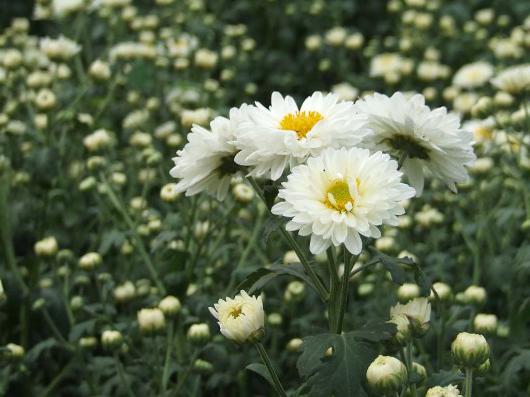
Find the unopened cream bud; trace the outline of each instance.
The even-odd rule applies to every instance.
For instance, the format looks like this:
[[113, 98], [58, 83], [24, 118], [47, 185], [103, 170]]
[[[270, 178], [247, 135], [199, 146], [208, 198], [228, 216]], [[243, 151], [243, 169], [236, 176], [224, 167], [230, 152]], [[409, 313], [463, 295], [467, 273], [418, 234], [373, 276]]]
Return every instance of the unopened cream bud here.
[[473, 323], [474, 329], [477, 333], [490, 335], [496, 333], [497, 329], [497, 316], [494, 314], [488, 314], [480, 313], [475, 316]]
[[206, 323], [201, 323], [197, 324], [194, 324], [189, 327], [187, 334], [187, 339], [192, 343], [198, 346], [205, 345], [209, 341], [211, 337], [209, 325]]
[[14, 343], [10, 343], [5, 346], [7, 350], [7, 358], [10, 360], [15, 361], [19, 361], [24, 357], [25, 351], [23, 347], [17, 344]]
[[74, 312], [79, 310], [83, 307], [84, 303], [83, 297], [79, 296], [75, 296], [71, 298], [70, 303], [70, 307]]
[[416, 384], [420, 384], [424, 382], [425, 381], [427, 377], [427, 373], [426, 368], [422, 365], [416, 362], [413, 362], [412, 367], [411, 381]]
[[300, 263], [300, 260], [297, 255], [295, 251], [291, 250], [285, 253], [283, 257], [283, 263], [286, 265], [293, 263]]
[[57, 253], [58, 249], [58, 244], [56, 239], [52, 236], [53, 237], [48, 237], [43, 239], [39, 241], [35, 244], [34, 249], [36, 255], [46, 257], [53, 256]]
[[165, 314], [163, 315], [170, 317], [174, 316], [180, 312], [181, 306], [180, 300], [174, 296], [167, 296], [161, 300], [158, 306], [161, 311]]
[[233, 194], [235, 199], [239, 202], [245, 204], [251, 202], [254, 196], [254, 191], [251, 187], [244, 183], [238, 183], [233, 187], [232, 192]]
[[96, 347], [98, 343], [98, 341], [96, 337], [84, 337], [80, 338], [78, 343], [80, 348], [85, 349], [92, 349]]
[[165, 328], [165, 318], [163, 313], [160, 309], [156, 308], [148, 309], [150, 308], [146, 308], [140, 310], [137, 314], [137, 319], [139, 326], [141, 332], [147, 334], [156, 332], [161, 330]]
[[472, 369], [476, 369], [482, 365], [489, 357], [490, 348], [486, 340], [483, 335], [464, 332], [458, 334], [451, 347], [452, 356], [455, 363], [463, 368]]
[[402, 346], [406, 345], [409, 340], [411, 335], [410, 328], [410, 323], [407, 317], [401, 314], [393, 315], [388, 322], [395, 324], [397, 329], [396, 333], [393, 338], [392, 342], [397, 345]]
[[472, 285], [467, 288], [464, 292], [463, 298], [465, 303], [479, 306], [485, 303], [487, 296], [486, 290], [482, 287]]
[[272, 313], [270, 313], [267, 317], [267, 322], [272, 326], [278, 326], [282, 324], [283, 322], [283, 318], [280, 313], [274, 312]]
[[398, 299], [401, 303], [405, 303], [415, 298], [419, 297], [420, 293], [420, 289], [418, 285], [413, 283], [405, 283], [399, 287], [397, 291], [397, 295]]
[[193, 365], [193, 371], [202, 374], [208, 374], [212, 373], [214, 368], [212, 364], [209, 362], [205, 360], [201, 359], [196, 359]]
[[293, 338], [288, 342], [286, 346], [286, 350], [289, 352], [296, 352], [300, 351], [300, 349], [303, 343], [303, 340], [299, 338]]
[[56, 105], [57, 101], [55, 94], [50, 90], [48, 89], [41, 89], [37, 94], [35, 98], [35, 104], [38, 109], [43, 111], [48, 110], [52, 108]]
[[[442, 282], [437, 282], [432, 285], [432, 287], [441, 301], [448, 301], [451, 299], [452, 295], [452, 291], [450, 286]], [[431, 301], [435, 301], [436, 299], [435, 295], [433, 291], [431, 291], [430, 298]]]
[[400, 391], [407, 379], [407, 371], [405, 365], [399, 360], [393, 357], [380, 355], [369, 366], [366, 373], [367, 382], [371, 390], [378, 395], [392, 395]]
[[304, 283], [303, 283], [299, 281], [293, 281], [288, 284], [288, 285], [284, 294], [284, 298], [286, 302], [294, 301], [298, 301], [302, 299], [304, 297], [305, 293], [305, 288]]
[[160, 193], [160, 197], [163, 201], [168, 202], [174, 202], [180, 195], [176, 188], [177, 185], [174, 183], [168, 183], [161, 188]]
[[90, 76], [95, 79], [98, 80], [104, 81], [109, 79], [111, 75], [111, 70], [109, 64], [100, 60], [96, 60], [90, 65], [89, 72]]
[[107, 330], [102, 333], [101, 339], [101, 343], [104, 348], [108, 349], [112, 349], [117, 348], [121, 346], [123, 342], [123, 336], [120, 331], [114, 330]]
[[100, 254], [96, 252], [90, 252], [85, 254], [80, 258], [79, 262], [79, 266], [81, 269], [89, 271], [100, 265], [102, 262], [102, 258]]
[[486, 373], [490, 370], [491, 364], [489, 357], [484, 363], [480, 365], [481, 366], [477, 369], [477, 373], [480, 375], [482, 375]]

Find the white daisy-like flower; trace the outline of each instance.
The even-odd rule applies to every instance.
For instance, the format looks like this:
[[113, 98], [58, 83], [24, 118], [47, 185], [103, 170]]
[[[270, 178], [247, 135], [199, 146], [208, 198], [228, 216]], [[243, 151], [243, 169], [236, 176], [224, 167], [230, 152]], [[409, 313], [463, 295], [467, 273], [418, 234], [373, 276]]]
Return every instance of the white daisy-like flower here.
[[530, 89], [530, 64], [523, 64], [510, 67], [497, 74], [491, 81], [494, 86], [503, 91], [513, 94], [517, 94], [525, 90]]
[[239, 295], [237, 295], [233, 298], [220, 299], [213, 307], [209, 307], [209, 311], [218, 321], [220, 328], [220, 332], [227, 338], [241, 344], [253, 338], [258, 338], [264, 327], [264, 310], [261, 296], [249, 296], [245, 291], [241, 290]]
[[366, 116], [358, 114], [354, 111], [352, 102], [338, 100], [338, 96], [334, 94], [324, 95], [318, 92], [307, 98], [299, 109], [293, 98], [289, 96], [283, 97], [279, 92], [273, 92], [270, 105], [269, 109], [258, 103], [248, 109], [249, 119], [239, 126], [236, 144], [240, 151], [235, 157], [235, 161], [241, 165], [252, 167], [251, 175], [269, 177], [274, 180], [280, 178], [287, 165], [294, 166], [306, 160], [308, 156], [317, 154], [327, 147], [351, 147], [359, 143], [369, 131], [365, 128]]
[[449, 385], [445, 387], [438, 386], [428, 389], [426, 394], [425, 397], [462, 397], [459, 390], [457, 386], [451, 385]]
[[361, 236], [378, 238], [382, 235], [377, 227], [383, 224], [399, 225], [398, 216], [404, 213], [402, 201], [414, 196], [415, 192], [413, 188], [401, 182], [402, 173], [397, 170], [397, 162], [391, 159], [389, 155], [378, 152], [371, 155], [369, 150], [359, 148], [328, 149], [323, 151], [320, 156], [308, 158], [307, 163], [295, 167], [277, 196], [282, 200], [271, 208], [274, 214], [292, 218], [286, 225], [288, 231], [298, 231], [301, 236], [311, 235], [310, 249], [313, 254], [321, 253], [331, 245], [338, 246], [342, 244], [353, 254], [360, 254], [362, 247]]
[[172, 177], [180, 179], [175, 188], [177, 193], [186, 192], [187, 197], [204, 191], [215, 196], [220, 200], [224, 199], [229, 189], [232, 176], [239, 170], [238, 166], [233, 162], [237, 149], [233, 143], [236, 136], [236, 129], [240, 122], [246, 118], [245, 104], [240, 108], [231, 108], [228, 118], [219, 116], [210, 122], [210, 130], [194, 124], [191, 133], [187, 135], [188, 142], [183, 149], [177, 152], [177, 156], [173, 158], [175, 165], [169, 172]]
[[475, 158], [472, 145], [473, 136], [471, 132], [465, 131], [460, 128], [460, 118], [455, 114], [448, 113], [445, 106], [431, 110], [425, 103], [425, 99], [420, 93], [408, 98], [398, 91], [391, 97], [376, 93], [358, 100], [355, 105], [357, 111], [368, 114], [369, 126], [374, 132], [367, 136], [363, 144], [371, 149], [385, 151], [401, 161], [403, 170], [408, 177], [410, 184], [417, 190], [417, 196], [421, 195], [423, 189], [425, 172], [430, 172], [433, 176], [442, 180], [454, 191], [456, 191], [455, 183], [464, 182], [469, 178], [465, 167], [473, 162]]
[[472, 88], [484, 85], [494, 74], [494, 67], [490, 63], [482, 61], [478, 61], [463, 66], [454, 74], [453, 79], [453, 85], [463, 88]]

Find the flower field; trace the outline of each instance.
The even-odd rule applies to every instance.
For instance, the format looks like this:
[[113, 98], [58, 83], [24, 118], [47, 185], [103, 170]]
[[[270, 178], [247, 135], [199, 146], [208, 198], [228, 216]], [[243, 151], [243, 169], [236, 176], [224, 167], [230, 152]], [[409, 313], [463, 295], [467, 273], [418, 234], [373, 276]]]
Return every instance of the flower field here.
[[259, 0], [36, 0], [30, 15], [20, 16], [26, 2], [16, 5], [17, 16], [2, 12], [0, 38], [0, 396], [119, 396], [460, 397], [529, 396], [530, 388], [530, 3], [522, 0]]

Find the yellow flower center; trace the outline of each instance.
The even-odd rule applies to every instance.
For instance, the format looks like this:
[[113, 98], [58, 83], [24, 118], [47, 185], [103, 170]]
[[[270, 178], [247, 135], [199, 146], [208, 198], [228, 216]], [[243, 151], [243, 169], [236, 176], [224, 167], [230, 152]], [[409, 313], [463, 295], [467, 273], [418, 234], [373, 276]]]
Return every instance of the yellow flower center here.
[[230, 311], [229, 315], [235, 319], [239, 317], [242, 313], [242, 306], [240, 305], [233, 307]]
[[343, 180], [339, 179], [332, 182], [328, 188], [326, 194], [326, 198], [324, 204], [329, 208], [337, 210], [341, 212], [345, 211], [349, 211], [353, 208], [354, 200], [350, 194], [349, 185]]
[[298, 139], [304, 138], [307, 134], [314, 126], [317, 123], [324, 118], [321, 113], [314, 111], [298, 111], [295, 113], [290, 113], [284, 116], [280, 123], [280, 128], [283, 130], [291, 130], [297, 132]]
[[481, 126], [474, 131], [475, 139], [478, 141], [482, 141], [491, 140], [493, 134], [491, 129], [487, 127]]

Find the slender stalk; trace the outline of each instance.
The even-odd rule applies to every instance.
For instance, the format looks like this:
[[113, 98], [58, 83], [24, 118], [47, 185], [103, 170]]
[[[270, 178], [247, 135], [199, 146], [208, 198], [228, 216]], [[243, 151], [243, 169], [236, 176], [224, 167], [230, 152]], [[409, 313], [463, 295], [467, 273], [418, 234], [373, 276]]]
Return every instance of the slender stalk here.
[[267, 369], [272, 379], [274, 388], [277, 394], [282, 397], [286, 397], [287, 396], [283, 387], [274, 368], [266, 351], [262, 344], [260, 342], [256, 342], [255, 345], [261, 358]]
[[337, 293], [340, 282], [337, 271], [337, 267], [334, 253], [334, 249], [335, 248], [331, 247], [326, 251], [328, 260], [328, 268], [330, 276], [330, 292], [328, 306], [329, 328], [331, 332], [335, 332], [337, 323], [336, 308]]
[[[313, 269], [310, 264], [304, 252], [291, 234], [290, 232], [286, 231], [283, 225], [279, 225], [278, 229], [281, 233], [290, 246], [296, 253], [302, 264], [306, 272], [311, 279], [317, 291], [323, 302], [328, 302], [329, 296], [327, 289], [320, 278]], [[266, 201], [260, 186], [254, 179], [249, 177], [248, 180], [261, 200], [266, 204]]]
[[[409, 341], [406, 350], [406, 365], [409, 376], [410, 377], [412, 373], [413, 369], [413, 361], [412, 357], [413, 347], [412, 341]], [[416, 397], [417, 395], [416, 385], [413, 383], [409, 385], [413, 397]]]
[[195, 350], [191, 358], [190, 364], [189, 365], [185, 372], [180, 376], [177, 385], [174, 390], [173, 395], [173, 396], [177, 396], [180, 395], [179, 392], [182, 387], [187, 379], [200, 352], [200, 350]]
[[120, 381], [125, 389], [129, 397], [134, 397], [134, 393], [133, 393], [130, 385], [127, 381], [126, 377], [125, 376], [125, 372], [122, 364], [117, 353], [114, 353], [114, 356], [115, 362], [120, 380]]
[[161, 395], [164, 396], [167, 388], [167, 384], [169, 379], [169, 368], [172, 350], [173, 342], [173, 331], [174, 325], [172, 320], [168, 325], [167, 342], [164, 363], [162, 374], [161, 385]]
[[41, 397], [48, 397], [68, 372], [71, 368], [75, 362], [75, 356], [57, 375], [49, 384], [45, 390], [42, 394]]
[[62, 343], [68, 346], [69, 345], [68, 343], [60, 332], [58, 328], [56, 326], [47, 309], [45, 307], [42, 311], [45, 320], [50, 328], [56, 339], [57, 339]]
[[150, 258], [145, 248], [142, 240], [138, 233], [134, 222], [129, 215], [123, 204], [116, 194], [115, 194], [107, 180], [103, 174], [100, 174], [101, 178], [105, 187], [105, 190], [111, 202], [122, 216], [124, 220], [127, 224], [135, 240], [145, 265], [152, 278], [161, 294], [165, 295], [166, 291]]
[[464, 396], [467, 397], [472, 397], [472, 390], [473, 374], [473, 370], [471, 369], [466, 369], [465, 387]]
[[351, 257], [348, 251], [344, 248], [344, 273], [341, 281], [340, 290], [339, 300], [338, 305], [338, 310], [337, 325], [335, 331], [339, 335], [342, 331], [343, 323], [347, 302], [349, 287], [349, 283], [351, 270], [358, 257], [359, 256], [355, 256]]

